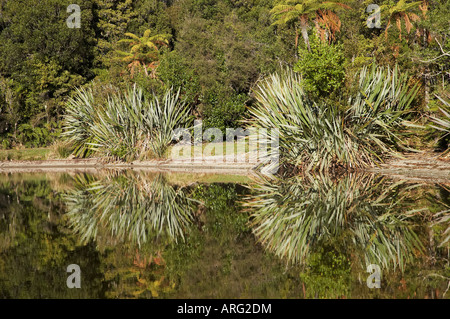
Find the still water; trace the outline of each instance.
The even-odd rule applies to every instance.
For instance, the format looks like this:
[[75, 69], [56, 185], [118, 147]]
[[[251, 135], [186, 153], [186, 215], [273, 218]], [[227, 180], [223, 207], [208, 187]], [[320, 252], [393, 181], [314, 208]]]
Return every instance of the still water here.
[[[107, 171], [99, 173], [5, 173], [0, 175], [0, 298], [450, 298], [450, 272], [449, 255], [450, 233], [450, 184], [434, 184], [395, 180], [375, 175], [351, 175], [335, 178], [320, 175], [279, 179], [248, 178], [200, 174], [169, 174], [129, 171]], [[80, 288], [68, 288], [67, 279], [71, 274], [66, 268], [74, 263], [80, 267]], [[380, 269], [380, 288], [374, 287], [374, 276], [369, 279], [372, 288], [368, 288], [368, 264]]]

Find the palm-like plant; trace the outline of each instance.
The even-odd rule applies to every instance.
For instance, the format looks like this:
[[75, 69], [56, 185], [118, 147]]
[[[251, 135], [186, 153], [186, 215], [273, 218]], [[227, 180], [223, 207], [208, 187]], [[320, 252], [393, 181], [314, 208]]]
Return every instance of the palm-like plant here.
[[387, 38], [387, 33], [391, 23], [395, 21], [396, 26], [399, 31], [399, 37], [401, 41], [402, 21], [404, 21], [406, 30], [409, 35], [413, 25], [411, 21], [416, 21], [420, 20], [419, 16], [412, 12], [408, 12], [412, 9], [417, 8], [425, 1], [417, 1], [409, 3], [405, 0], [401, 0], [392, 5], [384, 5], [380, 6], [381, 12], [385, 14], [388, 18], [388, 22], [385, 31], [385, 35]]
[[436, 95], [435, 96], [442, 102], [443, 106], [442, 108], [439, 108], [442, 113], [445, 116], [442, 119], [434, 117], [431, 117], [432, 121], [441, 126], [435, 128], [442, 130], [446, 132], [450, 132], [450, 103], [446, 101], [442, 98]]
[[[439, 108], [443, 116], [442, 118], [432, 117], [431, 116], [431, 120], [435, 123], [439, 126], [432, 126], [435, 128], [442, 131], [446, 132], [446, 135], [450, 133], [450, 103], [446, 101], [442, 98], [439, 96], [435, 95], [440, 101], [443, 105], [443, 107]], [[443, 153], [445, 154], [449, 152], [450, 152], [450, 148], [448, 150]]]
[[[143, 67], [146, 76], [148, 76], [148, 68], [155, 70], [158, 64], [159, 56], [159, 48], [162, 46], [167, 46], [171, 35], [163, 34], [159, 34], [151, 36], [151, 30], [147, 28], [142, 37], [140, 37], [132, 33], [124, 33], [129, 39], [121, 39], [118, 43], [128, 43], [130, 47], [130, 51], [126, 52], [118, 50], [117, 53], [122, 56], [123, 56], [122, 61], [128, 63], [132, 76], [136, 67]], [[155, 72], [152, 72], [152, 76], [154, 76]]]
[[168, 145], [170, 144], [173, 139], [175, 129], [188, 125], [192, 119], [189, 115], [190, 108], [185, 102], [180, 100], [180, 90], [179, 88], [175, 95], [171, 89], [166, 92], [161, 101], [157, 98], [154, 98], [151, 104], [149, 115], [151, 119], [151, 123], [148, 124], [152, 129], [151, 133], [152, 137], [150, 146], [154, 154], [161, 158], [163, 157]]
[[293, 23], [296, 27], [296, 31], [295, 46], [298, 47], [298, 36], [297, 24], [298, 22], [303, 39], [309, 51], [310, 49], [308, 32], [309, 22], [314, 16], [314, 21], [317, 29], [321, 34], [323, 40], [324, 30], [320, 27], [324, 27], [331, 35], [333, 37], [335, 32], [340, 31], [341, 22], [338, 16], [332, 11], [341, 8], [349, 9], [348, 5], [334, 1], [302, 0], [283, 0], [281, 3], [276, 5], [271, 11], [272, 15], [276, 20], [273, 24], [288, 24]]
[[345, 247], [346, 252], [357, 256], [361, 265], [375, 263], [385, 268], [398, 266], [403, 270], [406, 263], [412, 261], [417, 253], [423, 251], [423, 246], [412, 221], [415, 207], [402, 206], [402, 198], [407, 195], [408, 188], [400, 183], [392, 184], [369, 175], [348, 176], [336, 182], [331, 180], [328, 175], [318, 175], [313, 177], [299, 178], [276, 182], [272, 180], [259, 182], [256, 186], [257, 192], [245, 199], [244, 205], [252, 213], [251, 226], [255, 235], [262, 244], [281, 258], [285, 258], [288, 262], [304, 264], [308, 261], [308, 256], [322, 245], [332, 243], [336, 246]]
[[407, 73], [400, 73], [397, 64], [392, 70], [388, 67], [387, 69], [373, 65], [371, 69], [364, 67], [359, 74], [358, 93], [349, 99], [349, 108], [346, 113], [346, 120], [350, 129], [347, 130], [348, 134], [356, 138], [361, 146], [374, 158], [381, 159], [377, 154], [384, 153], [396, 154], [395, 147], [401, 147], [402, 142], [396, 131], [402, 128], [406, 122], [405, 119], [410, 110], [411, 105], [417, 94], [420, 87], [418, 83], [414, 84], [411, 88], [409, 84], [409, 77]]
[[279, 144], [282, 164], [286, 163], [301, 167], [306, 171], [314, 170], [325, 171], [336, 165], [342, 165], [352, 168], [361, 168], [374, 165], [381, 160], [386, 153], [395, 153], [395, 149], [401, 142], [400, 138], [395, 134], [395, 130], [401, 127], [403, 120], [409, 109], [410, 105], [418, 90], [417, 86], [410, 89], [408, 85], [408, 78], [406, 74], [400, 75], [397, 68], [393, 70], [374, 67], [370, 71], [364, 67], [359, 76], [359, 91], [349, 102], [348, 110], [344, 112], [331, 105], [318, 105], [308, 99], [303, 91], [299, 76], [290, 70], [281, 75], [275, 74], [259, 84], [255, 94], [258, 103], [249, 110], [252, 117], [247, 123], [258, 128], [276, 128], [280, 131]]
[[184, 234], [192, 223], [195, 201], [187, 196], [186, 190], [182, 188], [176, 188], [168, 184], [162, 175], [151, 176], [129, 173], [122, 174], [111, 174], [103, 178], [98, 179], [90, 175], [77, 175], [74, 179], [75, 189], [64, 196], [68, 209], [67, 216], [72, 229], [79, 234], [81, 242], [87, 242], [95, 240], [100, 229], [119, 241], [128, 240], [139, 245], [147, 242], [152, 238], [157, 238], [164, 236], [169, 240], [184, 239]]
[[91, 89], [80, 89], [75, 97], [68, 101], [65, 118], [63, 135], [74, 148], [74, 154], [78, 156], [86, 156], [95, 152], [105, 157], [129, 161], [144, 157], [150, 151], [154, 156], [162, 157], [165, 151], [172, 140], [174, 129], [190, 124], [191, 118], [189, 114], [190, 108], [180, 97], [180, 89], [176, 92], [169, 88], [161, 99], [156, 96], [149, 98], [144, 95], [142, 90], [135, 85], [124, 93], [110, 94], [106, 103], [99, 103], [95, 99]]
[[73, 148], [73, 154], [82, 157], [86, 157], [93, 153], [90, 145], [95, 139], [91, 132], [91, 126], [93, 122], [98, 119], [98, 110], [95, 104], [95, 99], [92, 90], [87, 90], [82, 88], [77, 90], [77, 93], [74, 97], [69, 99], [67, 103], [66, 113], [63, 126], [64, 130], [62, 137], [67, 139], [69, 143]]

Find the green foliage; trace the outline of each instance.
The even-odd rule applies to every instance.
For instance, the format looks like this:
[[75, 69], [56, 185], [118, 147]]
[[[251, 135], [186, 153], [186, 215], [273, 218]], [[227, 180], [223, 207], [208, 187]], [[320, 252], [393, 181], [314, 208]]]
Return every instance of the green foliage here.
[[310, 42], [310, 50], [299, 48], [299, 59], [295, 66], [294, 71], [299, 72], [302, 78], [302, 84], [306, 93], [314, 100], [321, 98], [339, 99], [342, 93], [341, 89], [344, 83], [345, 75], [346, 60], [343, 53], [343, 46], [338, 44], [330, 45], [323, 43], [317, 36], [313, 36]]
[[[347, 97], [355, 95], [353, 79], [360, 69], [374, 59], [379, 65], [392, 66], [396, 65], [424, 83], [423, 90], [419, 93], [416, 111], [433, 110], [433, 93], [443, 96], [448, 89], [448, 63], [449, 55], [448, 18], [450, 7], [447, 1], [400, 1], [384, 0], [376, 2], [382, 9], [382, 28], [368, 28], [366, 24], [369, 15], [365, 10], [370, 1], [356, 1], [279, 0], [230, 1], [226, 0], [186, 0], [174, 1], [144, 0], [85, 0], [81, 5], [81, 29], [71, 29], [66, 26], [68, 0], [42, 0], [37, 7], [32, 0], [0, 1], [0, 141], [4, 147], [47, 145], [57, 137], [56, 129], [44, 127], [49, 122], [62, 123], [67, 100], [76, 94], [76, 89], [95, 79], [105, 85], [112, 85], [124, 90], [135, 83], [144, 90], [163, 96], [168, 88], [181, 89], [180, 95], [193, 110], [193, 114], [198, 118], [202, 117], [206, 126], [223, 128], [240, 126], [240, 120], [247, 118], [246, 104], [251, 104], [253, 90], [258, 80], [287, 66], [292, 67], [302, 75], [304, 89], [309, 98], [316, 101], [326, 99], [326, 104], [339, 104], [339, 108], [346, 108]], [[126, 156], [125, 147], [118, 145], [114, 156]], [[126, 64], [117, 57], [117, 51], [122, 51]], [[304, 39], [299, 45], [293, 46], [294, 38], [298, 44], [300, 35]], [[125, 48], [124, 41], [133, 44]]]
[[[0, 194], [1, 204], [0, 217], [0, 294], [1, 298], [31, 299], [40, 297], [52, 299], [75, 298], [104, 298], [103, 274], [101, 262], [101, 255], [93, 245], [77, 246], [77, 236], [70, 233], [63, 221], [64, 206], [59, 195], [55, 192], [51, 181], [35, 175], [30, 178], [22, 175], [18, 181], [13, 177], [0, 180]], [[61, 275], [74, 260], [84, 269], [83, 277], [86, 281], [82, 289], [67, 289], [66, 281], [67, 277]], [[27, 287], [27, 289], [15, 289], [15, 287]]]
[[374, 165], [381, 160], [384, 154], [395, 153], [395, 149], [401, 145], [401, 138], [395, 133], [401, 128], [418, 89], [417, 85], [411, 88], [408, 84], [409, 79], [407, 74], [400, 74], [397, 67], [392, 70], [374, 66], [370, 71], [364, 68], [360, 72], [357, 93], [348, 102], [347, 110], [342, 110], [335, 106], [324, 103], [317, 105], [305, 95], [300, 77], [288, 69], [283, 75], [274, 74], [261, 83], [255, 93], [258, 103], [249, 110], [251, 117], [248, 123], [258, 128], [276, 128], [280, 131], [279, 144], [282, 162], [301, 167], [307, 171], [312, 170], [327, 171], [341, 165], [351, 169]]
[[[331, 1], [309, 0], [284, 0], [280, 1], [277, 1], [271, 12], [275, 20], [274, 25], [293, 25], [297, 28], [299, 26], [307, 49], [310, 50], [310, 43], [308, 33], [309, 24], [313, 17], [314, 19], [314, 23], [317, 27], [316, 32], [320, 32], [322, 41], [334, 39], [335, 33], [340, 31], [341, 21], [334, 11], [336, 11], [344, 8], [349, 9], [350, 7], [341, 2]], [[295, 44], [298, 45], [298, 32], [296, 29], [296, 35]]]
[[244, 117], [246, 113], [246, 107], [245, 103], [248, 98], [245, 94], [228, 96], [222, 92], [216, 90], [212, 90], [205, 95], [203, 103], [205, 104], [203, 111], [203, 115], [205, 128], [219, 128], [222, 132], [226, 132], [226, 128], [232, 128], [241, 127], [240, 122]]
[[324, 298], [328, 299], [333, 298], [340, 298], [348, 296], [350, 292], [351, 276], [351, 268], [350, 261], [343, 255], [338, 255], [333, 251], [326, 251], [321, 247], [309, 257], [307, 266], [305, 271], [300, 274], [300, 280], [304, 283], [306, 295], [305, 298]]
[[440, 125], [440, 129], [445, 131], [450, 132], [450, 103], [446, 101], [439, 97], [437, 98], [442, 102], [443, 106], [443, 108], [440, 108], [440, 110], [444, 116], [444, 118], [443, 119], [433, 118], [432, 119], [436, 124]]
[[442, 114], [442, 118], [432, 116], [430, 118], [433, 123], [437, 125], [438, 126], [432, 126], [440, 131], [444, 131], [445, 133], [442, 138], [444, 138], [448, 136], [450, 132], [450, 103], [445, 101], [445, 100], [438, 96], [436, 96], [440, 101], [442, 103], [442, 107], [438, 108]]
[[180, 93], [186, 101], [187, 105], [195, 105], [201, 91], [198, 77], [193, 69], [189, 67], [189, 62], [184, 58], [182, 54], [172, 50], [163, 56], [157, 69], [157, 77], [163, 82], [166, 87], [172, 86], [175, 90], [181, 89]]
[[116, 43], [123, 35], [127, 30], [128, 25], [132, 19], [136, 17], [137, 13], [133, 8], [133, 0], [95, 0], [96, 8], [96, 14], [98, 18], [96, 21], [96, 30], [98, 38], [98, 42], [97, 49], [99, 53], [96, 58], [100, 60], [100, 63], [108, 64], [109, 61], [112, 57]]
[[255, 186], [257, 191], [246, 198], [244, 204], [252, 213], [252, 222], [251, 227], [258, 240], [268, 249], [278, 256], [293, 264], [308, 264], [312, 255], [319, 251], [321, 247], [333, 245], [334, 251], [346, 251], [346, 259], [352, 259], [352, 263], [363, 268], [370, 264], [375, 263], [386, 269], [400, 267], [403, 271], [407, 263], [412, 263], [416, 252], [424, 252], [424, 245], [418, 234], [420, 229], [412, 227], [415, 212], [419, 210], [416, 205], [401, 202], [402, 196], [409, 188], [401, 187], [401, 183], [386, 184], [370, 175], [343, 176], [344, 178], [333, 181], [330, 176], [318, 174], [284, 180], [262, 180]]
[[193, 214], [195, 206], [195, 201], [187, 196], [187, 192], [182, 188], [176, 188], [168, 184], [163, 175], [158, 175], [150, 180], [146, 180], [144, 176], [132, 174], [111, 174], [100, 180], [90, 175], [79, 175], [74, 178], [75, 188], [64, 196], [68, 209], [67, 217], [72, 228], [80, 237], [80, 241], [87, 243], [92, 240], [96, 240], [98, 235], [104, 234], [120, 241], [128, 241], [139, 246], [160, 237], [163, 242], [169, 241], [185, 240], [185, 234], [193, 222]]
[[416, 21], [420, 18], [415, 14], [409, 11], [414, 8], [418, 8], [424, 1], [414, 1], [409, 3], [405, 0], [401, 0], [393, 4], [389, 2], [380, 6], [381, 13], [388, 19], [385, 31], [387, 33], [389, 28], [395, 21], [398, 31], [400, 32], [399, 37], [401, 40], [402, 26], [402, 22], [404, 22], [406, 29], [408, 33], [411, 31], [412, 25], [411, 21]]
[[[94, 32], [92, 24], [93, 16], [92, 12], [93, 4], [91, 0], [84, 1], [80, 8], [83, 22], [80, 29], [71, 29], [67, 27], [66, 20], [69, 15], [66, 9], [72, 2], [64, 0], [42, 0], [38, 6], [33, 1], [25, 0], [17, 1], [1, 1], [2, 15], [0, 33], [0, 76], [7, 79], [7, 86], [0, 95], [6, 95], [7, 116], [1, 115], [4, 128], [0, 128], [0, 134], [9, 140], [11, 145], [23, 142], [30, 145], [46, 145], [48, 141], [43, 127], [44, 121], [59, 121], [62, 113], [64, 104], [73, 87], [80, 85], [93, 76], [92, 71], [95, 45]], [[30, 132], [29, 125], [34, 127], [35, 133]], [[22, 132], [17, 131], [22, 123]], [[17, 139], [20, 132], [21, 140]]]
[[148, 69], [155, 70], [159, 59], [159, 51], [161, 46], [167, 46], [171, 36], [166, 34], [161, 34], [151, 35], [152, 31], [148, 28], [144, 33], [142, 37], [139, 37], [132, 33], [124, 33], [129, 38], [120, 40], [119, 43], [125, 43], [129, 44], [130, 48], [128, 52], [124, 52], [119, 50], [115, 51], [122, 56], [121, 61], [129, 63], [128, 67], [131, 71], [131, 75], [133, 76], [136, 67], [143, 67], [146, 76], [148, 76]]
[[49, 141], [49, 132], [44, 128], [37, 127], [36, 129], [29, 124], [23, 124], [18, 127], [18, 133], [17, 138], [19, 142], [27, 147], [31, 147], [32, 146], [36, 147], [39, 145], [47, 144]]
[[81, 89], [75, 97], [70, 99], [67, 106], [63, 135], [74, 148], [74, 154], [78, 156], [87, 156], [94, 152], [104, 156], [129, 161], [148, 156], [150, 152], [161, 159], [172, 140], [174, 130], [188, 124], [190, 120], [189, 114], [190, 108], [179, 98], [180, 90], [174, 93], [172, 89], [167, 90], [162, 98], [144, 96], [143, 91], [135, 86], [124, 93], [115, 92], [108, 96], [106, 103], [95, 99], [92, 89]]

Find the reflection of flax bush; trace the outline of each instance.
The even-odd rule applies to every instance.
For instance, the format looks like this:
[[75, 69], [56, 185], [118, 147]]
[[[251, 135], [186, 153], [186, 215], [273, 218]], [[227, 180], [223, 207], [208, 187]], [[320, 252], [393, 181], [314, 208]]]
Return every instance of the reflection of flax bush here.
[[355, 250], [367, 264], [375, 263], [387, 268], [391, 265], [398, 266], [403, 269], [406, 262], [411, 261], [416, 252], [422, 251], [422, 245], [410, 221], [414, 214], [400, 204], [407, 187], [403, 188], [396, 184], [392, 185], [383, 184], [381, 180], [375, 180], [369, 176], [351, 176], [334, 183], [329, 177], [320, 175], [314, 178], [294, 179], [278, 183], [264, 182], [257, 186], [260, 192], [249, 197], [246, 205], [252, 213], [252, 227], [256, 236], [268, 249], [294, 263], [306, 263], [311, 252], [323, 245], [342, 243], [347, 250]]
[[440, 191], [438, 196], [434, 195], [429, 195], [428, 200], [433, 207], [431, 211], [433, 214], [433, 221], [432, 226], [437, 230], [437, 234], [435, 234], [439, 247], [450, 247], [450, 190], [447, 186], [443, 185], [437, 185]]
[[344, 111], [330, 105], [317, 105], [308, 99], [304, 93], [299, 76], [289, 70], [281, 75], [275, 74], [261, 83], [255, 93], [258, 103], [249, 111], [252, 116], [250, 124], [260, 128], [277, 128], [280, 132], [280, 152], [283, 160], [288, 163], [303, 167], [307, 170], [327, 170], [334, 164], [340, 164], [351, 168], [371, 166], [381, 159], [381, 154], [394, 152], [401, 139], [395, 133], [400, 127], [412, 101], [417, 93], [417, 87], [409, 89], [407, 75], [400, 75], [397, 68], [393, 70], [373, 67], [370, 71], [365, 68], [360, 72], [359, 89], [357, 94], [349, 100], [348, 110]]
[[68, 101], [65, 119], [65, 130], [64, 135], [73, 146], [75, 155], [84, 157], [94, 152], [107, 157], [116, 158], [129, 161], [146, 156], [147, 152], [152, 152], [154, 156], [162, 157], [172, 139], [173, 130], [189, 123], [189, 108], [179, 97], [180, 91], [174, 92], [170, 88], [161, 99], [157, 97], [148, 98], [143, 95], [142, 90], [135, 86], [122, 94], [111, 94], [108, 98], [106, 103], [97, 103], [92, 90], [79, 89], [77, 95]]
[[67, 215], [74, 230], [81, 235], [81, 241], [86, 242], [97, 237], [98, 228], [104, 228], [110, 231], [112, 236], [120, 240], [130, 240], [139, 244], [147, 242], [152, 237], [167, 236], [171, 239], [176, 240], [180, 237], [184, 239], [184, 233], [192, 222], [195, 202], [186, 195], [186, 191], [182, 188], [176, 189], [168, 184], [162, 175], [158, 175], [153, 179], [149, 180], [140, 175], [127, 174], [110, 177], [98, 180], [88, 175], [78, 175], [75, 180], [76, 184], [75, 190], [65, 196], [68, 209]]

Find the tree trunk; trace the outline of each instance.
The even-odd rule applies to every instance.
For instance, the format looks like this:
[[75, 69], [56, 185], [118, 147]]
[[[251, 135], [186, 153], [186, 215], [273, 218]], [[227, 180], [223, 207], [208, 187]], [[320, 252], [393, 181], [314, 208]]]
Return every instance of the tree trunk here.
[[428, 81], [428, 69], [429, 68], [425, 67], [424, 76], [424, 91], [425, 95], [424, 99], [425, 101], [426, 109], [429, 110], [430, 92], [430, 87]]
[[307, 29], [306, 25], [302, 25], [301, 28], [301, 30], [302, 36], [306, 45], [308, 49], [308, 51], [311, 51], [310, 46], [309, 39], [307, 31]]

